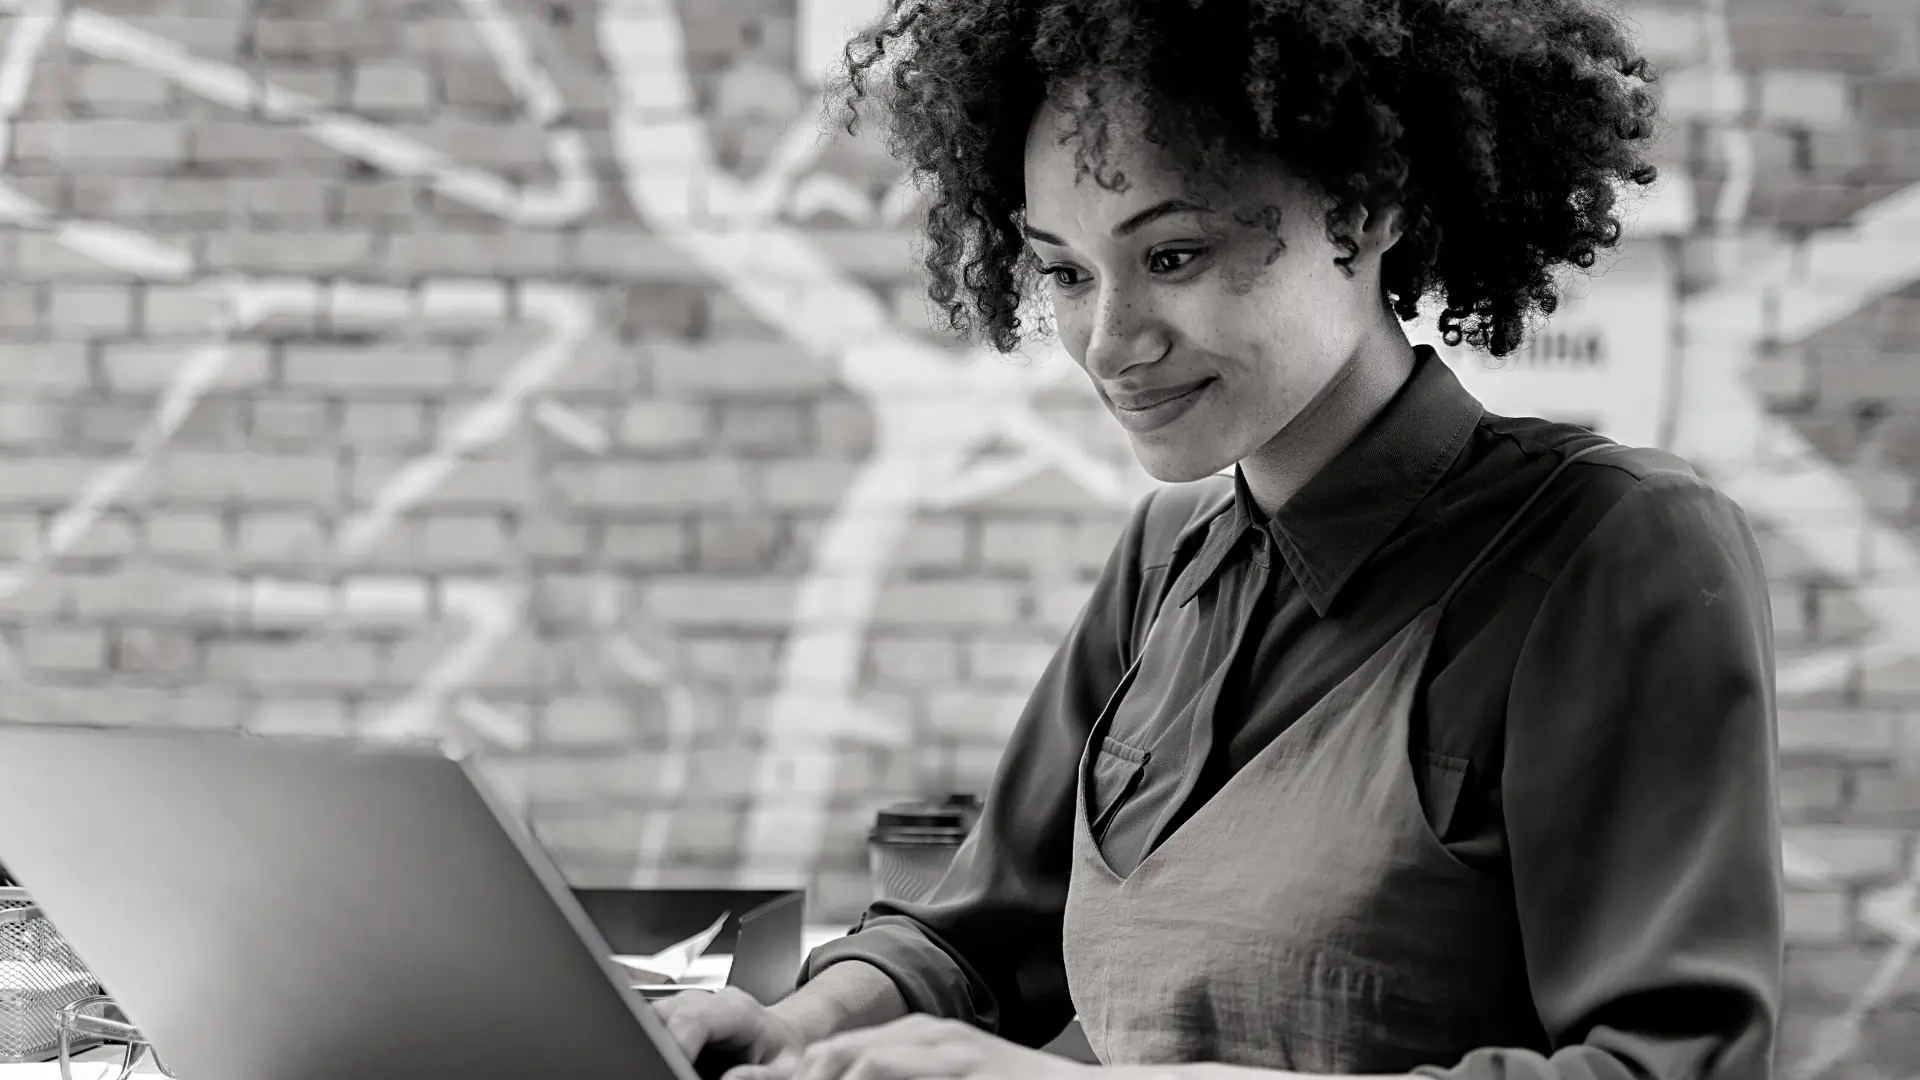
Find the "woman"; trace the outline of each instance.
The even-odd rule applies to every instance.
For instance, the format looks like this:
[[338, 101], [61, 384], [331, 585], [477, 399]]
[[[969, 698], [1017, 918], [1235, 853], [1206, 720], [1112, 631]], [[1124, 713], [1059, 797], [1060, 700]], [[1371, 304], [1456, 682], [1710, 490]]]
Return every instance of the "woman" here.
[[[668, 1026], [691, 1052], [745, 1062], [740, 1078], [1121, 1077], [1447, 1076], [1465, 1080], [1768, 1077], [1780, 996], [1782, 940], [1769, 604], [1759, 554], [1740, 510], [1669, 454], [1620, 446], [1571, 425], [1488, 416], [1430, 349], [1412, 347], [1401, 326], [1429, 298], [1447, 335], [1505, 354], [1553, 303], [1553, 275], [1616, 243], [1615, 185], [1649, 180], [1647, 70], [1609, 15], [1577, 0], [899, 0], [850, 50], [849, 104], [881, 106], [895, 152], [934, 183], [927, 261], [933, 296], [956, 325], [1008, 351], [1022, 339], [1035, 296], [1151, 475], [1170, 484], [1141, 503], [1019, 722], [975, 833], [926, 903], [874, 905], [856, 932], [810, 956], [802, 989], [769, 1010], [731, 994], [667, 1002]], [[1035, 1051], [1077, 1014], [1101, 1067]]]

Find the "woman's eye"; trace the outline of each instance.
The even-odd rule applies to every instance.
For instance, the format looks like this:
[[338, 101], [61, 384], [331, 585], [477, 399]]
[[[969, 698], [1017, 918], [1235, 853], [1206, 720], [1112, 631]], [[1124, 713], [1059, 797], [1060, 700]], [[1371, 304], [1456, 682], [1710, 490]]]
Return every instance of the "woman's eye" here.
[[1149, 257], [1149, 269], [1156, 273], [1168, 273], [1182, 269], [1201, 254], [1196, 250], [1170, 250], [1152, 253]]
[[1052, 266], [1042, 269], [1042, 275], [1053, 278], [1056, 284], [1064, 288], [1073, 287], [1081, 283], [1075, 276], [1079, 273], [1076, 269], [1066, 266]]

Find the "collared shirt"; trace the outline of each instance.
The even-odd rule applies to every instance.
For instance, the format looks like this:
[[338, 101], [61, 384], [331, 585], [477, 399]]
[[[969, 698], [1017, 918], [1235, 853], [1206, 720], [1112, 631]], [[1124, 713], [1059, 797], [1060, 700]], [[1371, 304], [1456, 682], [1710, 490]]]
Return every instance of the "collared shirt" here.
[[[1670, 454], [1634, 449], [1575, 464], [1532, 506], [1446, 609], [1420, 691], [1407, 749], [1430, 828], [1457, 858], [1508, 877], [1543, 1045], [1488, 1048], [1430, 1071], [1459, 1080], [1727, 1079], [1766, 1076], [1780, 1003], [1783, 939], [1770, 603], [1758, 549], [1742, 511]], [[1128, 690], [1180, 706], [1226, 666], [1226, 688], [1208, 715], [1167, 707], [1136, 784], [1099, 809], [1098, 843], [1116, 873], [1125, 875], [1274, 738], [1444, 591], [1567, 454], [1600, 439], [1571, 425], [1488, 415], [1432, 351], [1424, 349], [1414, 374], [1389, 405], [1337, 458], [1269, 518], [1256, 507], [1240, 474], [1160, 490], [1132, 516], [1092, 594], [1027, 702], [975, 830], [942, 888], [922, 904], [876, 903], [855, 933], [812, 954], [805, 977], [841, 960], [863, 959], [888, 973], [914, 1010], [965, 1019], [1032, 1046], [1048, 1042], [1072, 1017], [1060, 947], [1080, 758], [1090, 728], [1138, 651], [1152, 621], [1208, 595], [1209, 645], [1164, 684]], [[1176, 534], [1150, 535], [1148, 507], [1169, 499], [1184, 522]]]

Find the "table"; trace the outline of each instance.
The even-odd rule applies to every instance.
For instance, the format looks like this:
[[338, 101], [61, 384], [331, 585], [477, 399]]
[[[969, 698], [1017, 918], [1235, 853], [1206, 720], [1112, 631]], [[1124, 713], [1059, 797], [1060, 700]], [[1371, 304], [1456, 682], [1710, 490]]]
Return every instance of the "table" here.
[[[729, 970], [731, 957], [724, 954], [704, 956], [696, 960], [683, 983], [691, 987], [709, 989], [724, 986]], [[0, 1080], [60, 1080], [58, 1062], [28, 1064], [0, 1064]], [[807, 953], [846, 934], [846, 927], [836, 925], [807, 926], [803, 931], [803, 947]], [[97, 1064], [103, 1075], [109, 1075], [106, 1061], [118, 1061], [121, 1051], [116, 1047], [101, 1047], [80, 1056], [81, 1061]], [[135, 1070], [134, 1076], [163, 1076], [153, 1067], [150, 1057]], [[180, 1080], [193, 1080], [184, 1076]]]

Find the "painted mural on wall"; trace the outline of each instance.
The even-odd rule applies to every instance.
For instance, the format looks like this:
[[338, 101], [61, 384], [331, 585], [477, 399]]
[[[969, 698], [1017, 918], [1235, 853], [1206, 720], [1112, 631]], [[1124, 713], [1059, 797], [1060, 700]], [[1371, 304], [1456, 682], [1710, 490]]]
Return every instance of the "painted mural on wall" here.
[[[873, 9], [872, 0], [804, 0], [790, 11], [793, 48], [714, 76], [696, 65], [706, 15], [667, 0], [545, 6], [447, 0], [438, 24], [489, 77], [537, 167], [466, 157], [348, 93], [320, 93], [168, 34], [163, 26], [79, 4], [0, 0], [0, 166], [22, 155], [37, 94], [75, 61], [145, 74], [178, 98], [300, 142], [461, 217], [463, 237], [501, 229], [511, 240], [466, 252], [442, 235], [415, 238], [415, 275], [383, 273], [354, 228], [261, 252], [72, 209], [37, 192], [32, 169], [0, 171], [0, 219], [37, 252], [140, 285], [147, 339], [97, 357], [106, 378], [146, 403], [115, 449], [53, 476], [32, 536], [0, 555], [0, 604], [61, 614], [88, 607], [158, 625], [100, 647], [145, 657], [154, 678], [106, 688], [37, 677], [30, 641], [0, 647], [9, 702], [47, 716], [131, 709], [152, 720], [452, 737], [475, 747], [506, 794], [534, 815], [570, 796], [603, 803], [576, 823], [554, 810], [548, 836], [603, 853], [585, 872], [639, 884], [673, 881], [676, 852], [724, 846], [739, 882], [804, 879], [848, 843], [847, 791], [984, 780], [992, 754], [948, 748], [934, 770], [923, 755], [927, 726], [1008, 723], [1019, 692], [955, 697], [948, 722], [874, 688], [875, 627], [899, 609], [994, 603], [1069, 609], [1103, 532], [1148, 484], [1096, 413], [1069, 358], [1043, 350], [1018, 362], [957, 349], [918, 328], [911, 307], [871, 283], [873, 259], [903, 260], [915, 194], [869, 145], [821, 132], [812, 96], [838, 36]], [[1906, 533], [1882, 521], [1866, 484], [1775, 409], [1783, 353], [1920, 277], [1920, 186], [1898, 189], [1796, 245], [1741, 229], [1757, 165], [1742, 109], [1712, 105], [1734, 72], [1723, 9], [1708, 5], [1692, 23], [1708, 65], [1668, 77], [1705, 86], [1729, 171], [1711, 188], [1674, 169], [1623, 254], [1520, 353], [1501, 363], [1453, 352], [1454, 370], [1498, 412], [1555, 414], [1690, 456], [1813, 565], [1852, 581], [1866, 549], [1882, 586], [1857, 590], [1861, 636], [1781, 653], [1782, 690], [1813, 696], [1920, 649], [1920, 559]], [[1063, 500], [1096, 525], [1077, 551], [1022, 552], [1053, 583], [1042, 595], [960, 600], [965, 587], [902, 581], [901, 567], [961, 541], [922, 530], [957, 510], [1007, 500], [1044, 509]], [[815, 425], [849, 447], [842, 461], [742, 466], [730, 460], [657, 461], [714, 424], [672, 391], [767, 385], [845, 394], [849, 408]], [[1920, 965], [1920, 848], [1905, 879], [1859, 898], [1862, 918], [1880, 935], [1858, 992], [1797, 1053], [1796, 1076], [1834, 1075]], [[99, 558], [123, 513], [168, 492], [296, 507], [247, 537], [153, 553], [76, 587], [64, 568]], [[322, 691], [218, 698], [166, 679], [174, 622], [196, 628], [209, 669], [278, 669]], [[389, 386], [395, 410], [364, 409], [366, 441], [303, 452], [302, 411], [346, 384]], [[699, 318], [728, 321], [724, 347], [690, 346], [659, 326], [685, 314], [670, 283], [634, 312], [603, 278], [669, 283], [697, 276], [726, 298]], [[265, 459], [222, 444], [221, 413], [238, 393], [285, 434], [286, 455]], [[723, 525], [697, 536], [627, 509], [675, 501], [712, 509]], [[676, 563], [688, 546], [737, 554], [725, 596]], [[1686, 282], [1681, 238], [1700, 219], [1718, 230], [1714, 268]], [[1794, 882], [1817, 888], [1845, 875], [1820, 851], [1788, 843]], [[755, 520], [769, 499], [812, 511], [806, 535], [765, 536]], [[0, 374], [60, 389], [72, 375], [10, 356]], [[605, 513], [594, 543], [544, 527], [585, 507]], [[998, 661], [1013, 688], [1046, 647], [1038, 638]], [[346, 491], [344, 517], [316, 523], [296, 508]], [[947, 659], [917, 660], [909, 641], [889, 661], [952, 680]], [[744, 808], [721, 816], [701, 809], [698, 794], [725, 788]]]

